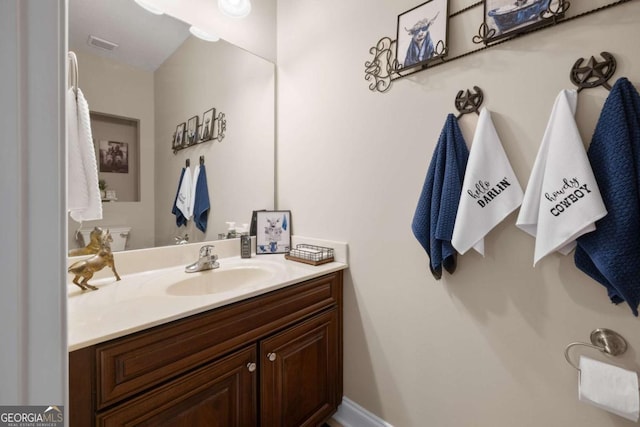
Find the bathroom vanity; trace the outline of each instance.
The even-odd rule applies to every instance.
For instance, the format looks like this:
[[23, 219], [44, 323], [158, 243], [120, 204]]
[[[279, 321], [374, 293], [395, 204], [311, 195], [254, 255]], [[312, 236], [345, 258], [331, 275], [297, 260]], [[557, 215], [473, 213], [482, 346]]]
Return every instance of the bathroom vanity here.
[[[342, 399], [342, 289], [344, 264], [336, 263], [318, 268], [278, 259], [288, 280], [284, 285], [279, 275], [263, 281], [267, 287], [259, 290], [253, 287], [247, 298], [232, 297], [235, 301], [211, 302], [217, 299], [211, 295], [189, 296], [192, 301], [203, 300], [212, 307], [200, 312], [90, 345], [70, 343], [69, 364], [70, 426], [171, 425], [208, 426], [319, 426], [335, 412]], [[108, 287], [119, 283], [99, 289], [111, 301]], [[301, 279], [291, 279], [294, 270]], [[203, 276], [212, 281], [217, 276]]]

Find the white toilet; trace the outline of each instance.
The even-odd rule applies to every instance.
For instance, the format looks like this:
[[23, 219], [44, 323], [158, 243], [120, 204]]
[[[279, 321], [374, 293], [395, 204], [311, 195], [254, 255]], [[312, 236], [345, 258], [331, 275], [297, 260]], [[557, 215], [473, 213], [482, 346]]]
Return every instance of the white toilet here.
[[[116, 252], [125, 250], [126, 244], [130, 233], [131, 227], [121, 226], [99, 226], [103, 229], [108, 229], [114, 241], [111, 244], [111, 248], [112, 252]], [[81, 233], [83, 240], [84, 241], [79, 244], [83, 247], [90, 242], [90, 234], [94, 227], [88, 228], [80, 228], [79, 232]]]

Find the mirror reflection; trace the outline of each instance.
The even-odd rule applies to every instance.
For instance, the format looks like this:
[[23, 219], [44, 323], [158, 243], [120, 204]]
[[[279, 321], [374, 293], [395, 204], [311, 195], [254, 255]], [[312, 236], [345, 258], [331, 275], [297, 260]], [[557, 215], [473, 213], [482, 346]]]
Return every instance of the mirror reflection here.
[[[189, 35], [189, 25], [171, 17], [148, 14], [129, 0], [69, 0], [69, 49], [75, 52], [78, 58], [79, 86], [87, 100], [91, 111], [93, 137], [98, 161], [99, 175], [104, 187], [103, 220], [80, 223], [69, 220], [69, 249], [84, 246], [77, 230], [86, 230], [86, 236], [96, 225], [109, 230], [114, 237], [113, 249], [136, 249], [180, 243], [187, 235], [190, 243], [216, 239], [218, 235], [227, 231], [227, 222], [250, 223], [252, 210], [274, 209], [275, 67], [273, 63], [222, 40], [212, 43]], [[204, 163], [210, 208], [204, 231], [190, 218], [185, 226], [177, 226], [177, 216], [172, 212], [183, 168], [190, 160], [190, 174], [200, 163], [200, 158]], [[196, 138], [192, 132], [202, 133], [207, 117], [213, 128], [210, 133], [218, 132], [215, 119], [222, 113], [226, 121], [223, 139]], [[174, 152], [177, 131], [183, 125], [185, 142], [200, 142]]]

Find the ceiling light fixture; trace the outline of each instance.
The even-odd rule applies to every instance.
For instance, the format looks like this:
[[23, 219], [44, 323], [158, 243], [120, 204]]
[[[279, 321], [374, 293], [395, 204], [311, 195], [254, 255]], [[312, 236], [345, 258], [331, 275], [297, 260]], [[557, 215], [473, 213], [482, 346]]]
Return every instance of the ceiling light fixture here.
[[136, 4], [137, 4], [144, 9], [153, 14], [158, 15], [163, 15], [164, 13], [161, 9], [145, 0], [134, 0]]
[[193, 26], [192, 25], [189, 29], [190, 33], [195, 36], [203, 40], [210, 42], [215, 42], [219, 41], [220, 37], [218, 36], [205, 31], [200, 28]]
[[251, 4], [250, 0], [218, 0], [218, 6], [220, 11], [224, 14], [230, 17], [237, 18], [242, 18], [247, 16], [251, 11]]

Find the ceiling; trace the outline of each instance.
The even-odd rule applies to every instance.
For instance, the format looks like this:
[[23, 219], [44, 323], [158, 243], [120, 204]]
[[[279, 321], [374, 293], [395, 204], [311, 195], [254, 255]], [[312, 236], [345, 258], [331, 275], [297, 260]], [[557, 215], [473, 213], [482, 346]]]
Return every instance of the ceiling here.
[[[76, 51], [87, 51], [97, 55], [104, 56], [150, 72], [154, 71], [183, 43], [190, 34], [186, 23], [166, 15], [154, 15], [144, 10], [132, 0], [69, 0], [69, 49]], [[112, 51], [108, 51], [91, 46], [87, 42], [90, 35], [112, 42], [119, 46]]]

